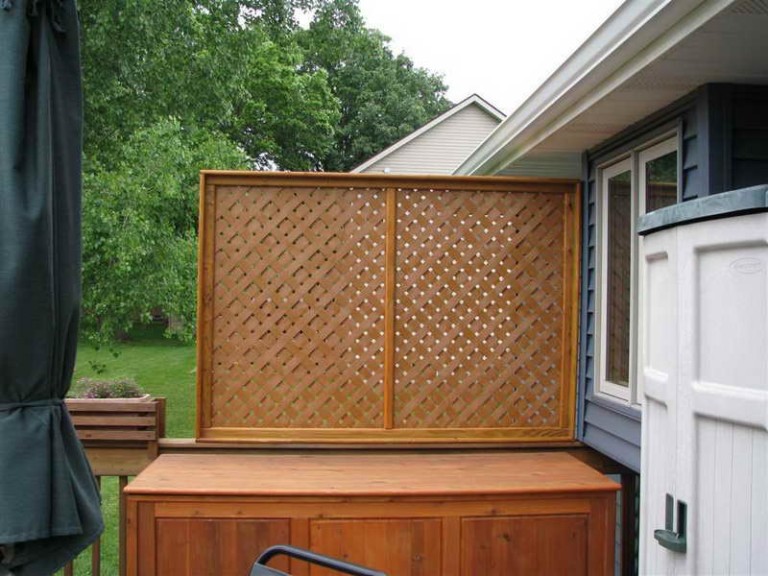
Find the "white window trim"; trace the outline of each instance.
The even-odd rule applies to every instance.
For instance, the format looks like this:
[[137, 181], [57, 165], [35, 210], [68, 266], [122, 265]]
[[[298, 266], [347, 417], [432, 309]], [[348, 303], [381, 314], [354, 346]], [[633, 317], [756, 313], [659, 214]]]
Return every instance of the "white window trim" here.
[[[642, 272], [638, 256], [639, 243], [637, 237], [636, 223], [638, 215], [646, 213], [646, 166], [647, 162], [675, 151], [680, 155], [678, 133], [664, 135], [662, 140], [632, 151], [629, 156], [620, 157], [600, 166], [598, 172], [598, 188], [596, 198], [596, 204], [598, 220], [597, 241], [599, 248], [596, 269], [598, 280], [596, 288], [597, 333], [595, 339], [597, 345], [595, 351], [597, 371], [594, 392], [602, 397], [631, 406], [639, 406], [642, 401], [642, 384], [637, 376], [637, 367], [639, 320], [638, 280]], [[604, 273], [608, 255], [607, 231], [608, 221], [606, 210], [607, 204], [607, 183], [609, 179], [627, 171], [631, 171], [631, 208], [632, 212], [631, 225], [632, 245], [630, 250], [631, 264], [630, 288], [631, 292], [629, 369], [629, 386], [623, 386], [607, 379], [607, 326], [606, 299], [608, 275]], [[680, 175], [678, 173], [678, 203], [680, 200]]]
[[[608, 255], [608, 242], [604, 241], [608, 237], [607, 198], [607, 184], [608, 180], [622, 173], [629, 171], [631, 184], [630, 190], [633, 214], [635, 209], [634, 204], [636, 196], [636, 190], [632, 158], [628, 157], [611, 164], [600, 171], [600, 182], [598, 198], [599, 221], [600, 221], [598, 240], [600, 248], [599, 262], [597, 269], [600, 282], [597, 296], [599, 324], [598, 351], [597, 349], [599, 370], [596, 382], [596, 392], [614, 400], [618, 399], [629, 403], [633, 377], [631, 373], [629, 386], [623, 386], [607, 379], [607, 314], [605, 309], [607, 304], [607, 290], [608, 276], [605, 271]], [[632, 346], [630, 343], [630, 367], [633, 366]], [[634, 331], [630, 318], [630, 332]], [[634, 234], [634, 222], [632, 226]]]
[[[650, 161], [671, 153], [678, 151], [678, 142], [676, 136], [665, 140], [638, 152], [638, 192], [646, 190], [646, 164]], [[638, 214], [646, 214], [646, 194], [638, 194], [639, 200], [639, 210]], [[680, 194], [678, 185], [678, 202]], [[678, 183], [680, 179], [678, 174]]]

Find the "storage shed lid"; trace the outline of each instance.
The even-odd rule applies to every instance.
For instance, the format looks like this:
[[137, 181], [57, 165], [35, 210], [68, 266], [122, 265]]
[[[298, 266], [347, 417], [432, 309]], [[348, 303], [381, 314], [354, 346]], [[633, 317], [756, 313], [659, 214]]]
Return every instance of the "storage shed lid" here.
[[768, 185], [761, 185], [710, 196], [678, 204], [654, 211], [639, 218], [638, 234], [643, 235], [650, 234], [671, 227], [707, 220], [716, 219], [751, 213], [768, 211]]

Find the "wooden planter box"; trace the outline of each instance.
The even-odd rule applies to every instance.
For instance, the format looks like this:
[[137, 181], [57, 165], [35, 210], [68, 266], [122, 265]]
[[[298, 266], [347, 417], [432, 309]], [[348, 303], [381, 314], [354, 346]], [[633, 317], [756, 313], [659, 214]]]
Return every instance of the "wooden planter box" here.
[[96, 475], [135, 475], [158, 456], [158, 440], [165, 435], [165, 398], [146, 398], [105, 399], [67, 399], [66, 404], [71, 416], [79, 438], [86, 449], [90, 461]]

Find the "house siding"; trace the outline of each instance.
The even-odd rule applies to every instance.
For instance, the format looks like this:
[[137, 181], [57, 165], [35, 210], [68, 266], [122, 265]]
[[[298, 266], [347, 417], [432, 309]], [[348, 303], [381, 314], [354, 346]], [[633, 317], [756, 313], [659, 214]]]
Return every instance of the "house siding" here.
[[394, 174], [452, 174], [460, 164], [501, 122], [476, 105], [471, 105], [462, 110], [363, 170], [364, 174], [388, 171]]
[[501, 176], [514, 176], [535, 177], [581, 178], [583, 166], [583, 159], [581, 154], [575, 153], [542, 153], [532, 157], [525, 157], [514, 163], [507, 166], [495, 174]]
[[699, 184], [699, 195], [710, 195], [760, 184], [768, 182], [768, 87], [720, 84], [712, 84], [702, 87], [698, 92], [698, 130], [702, 133], [701, 141], [707, 144], [698, 154], [703, 178]]
[[728, 189], [736, 189], [761, 184], [768, 182], [768, 87], [749, 87], [731, 86], [731, 112], [726, 120], [730, 120], [731, 150], [731, 185]]
[[685, 201], [738, 188], [768, 183], [768, 87], [711, 84], [703, 86], [670, 106], [659, 111], [585, 154], [582, 274], [581, 332], [578, 380], [579, 399], [577, 427], [577, 437], [582, 441], [636, 471], [640, 470], [640, 411], [594, 394], [595, 380], [597, 252], [597, 182], [599, 167], [675, 130], [678, 134], [680, 154], [680, 200]]

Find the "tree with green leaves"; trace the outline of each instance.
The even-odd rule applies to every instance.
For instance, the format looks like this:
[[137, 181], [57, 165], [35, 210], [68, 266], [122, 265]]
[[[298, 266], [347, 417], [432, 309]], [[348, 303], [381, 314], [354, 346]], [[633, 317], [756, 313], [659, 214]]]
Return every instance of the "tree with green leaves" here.
[[297, 25], [286, 16], [306, 2], [272, 1], [257, 2], [170, 0], [81, 0], [80, 7], [83, 32], [83, 61], [86, 113], [85, 157], [108, 164], [120, 156], [120, 146], [134, 131], [148, 127], [161, 118], [173, 116], [184, 125], [215, 130], [230, 138], [250, 156], [256, 168], [275, 166], [291, 170], [320, 169], [320, 159], [332, 148], [340, 108], [328, 85], [326, 71], [302, 69], [303, 55], [292, 33]]
[[121, 149], [121, 161], [109, 168], [94, 165], [84, 178], [83, 226], [83, 325], [87, 333], [97, 340], [108, 340], [128, 330], [137, 322], [148, 321], [150, 310], [157, 308], [182, 320], [178, 336], [187, 339], [194, 335], [197, 240], [197, 185], [199, 169], [208, 168], [247, 168], [248, 156], [224, 136], [204, 129], [184, 128], [177, 119], [169, 118], [136, 132]]

